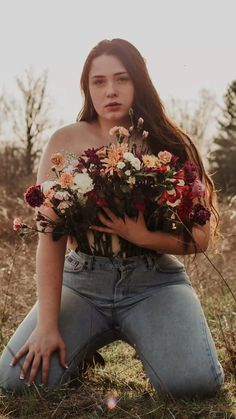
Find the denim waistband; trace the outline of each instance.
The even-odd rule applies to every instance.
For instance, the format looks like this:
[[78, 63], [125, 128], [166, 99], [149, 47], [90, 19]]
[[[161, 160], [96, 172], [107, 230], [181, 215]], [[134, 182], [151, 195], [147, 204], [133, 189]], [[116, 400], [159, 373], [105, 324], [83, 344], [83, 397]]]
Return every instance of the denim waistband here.
[[145, 254], [123, 258], [119, 256], [107, 257], [103, 256], [91, 255], [84, 253], [80, 251], [76, 252], [72, 250], [66, 256], [66, 260], [75, 267], [82, 264], [86, 269], [91, 270], [95, 268], [109, 268], [115, 267], [119, 268], [139, 266], [140, 264], [144, 264], [148, 267], [151, 267], [162, 255], [158, 254], [154, 255], [155, 254]]

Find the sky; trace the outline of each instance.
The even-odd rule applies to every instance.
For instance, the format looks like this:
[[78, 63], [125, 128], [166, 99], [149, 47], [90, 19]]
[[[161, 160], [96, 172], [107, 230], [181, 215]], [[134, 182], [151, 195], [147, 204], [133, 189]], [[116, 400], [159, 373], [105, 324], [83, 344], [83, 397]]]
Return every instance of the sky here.
[[171, 98], [186, 100], [194, 104], [198, 99], [199, 91], [204, 88], [208, 89], [221, 100], [229, 83], [236, 78], [236, 29], [235, 20], [236, 4], [235, 0], [146, 0], [145, 2], [137, 0], [86, 0], [0, 0], [0, 51], [1, 55], [0, 76], [0, 91], [10, 92], [14, 95], [17, 91], [15, 77], [22, 77], [26, 69], [33, 68], [37, 76], [48, 68], [48, 93], [52, 100], [55, 118], [63, 125], [74, 122], [82, 103], [80, 88], [80, 77], [85, 59], [92, 48], [102, 39], [123, 38], [134, 44], [145, 59], [153, 82], [164, 104]]

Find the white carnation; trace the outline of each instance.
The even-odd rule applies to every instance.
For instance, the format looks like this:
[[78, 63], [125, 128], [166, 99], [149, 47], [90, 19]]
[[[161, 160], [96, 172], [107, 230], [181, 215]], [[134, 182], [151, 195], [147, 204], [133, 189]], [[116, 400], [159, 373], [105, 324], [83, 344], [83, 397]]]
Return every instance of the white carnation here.
[[89, 173], [78, 173], [74, 178], [74, 184], [72, 187], [72, 189], [77, 189], [79, 193], [85, 194], [86, 193], [92, 190], [93, 190], [94, 186], [93, 181], [88, 174]]
[[133, 153], [129, 152], [125, 152], [123, 155], [123, 157], [127, 160], [131, 162], [135, 157]]
[[131, 171], [130, 170], [126, 170], [125, 173], [128, 177], [129, 176], [131, 175]]
[[139, 159], [137, 158], [133, 158], [131, 161], [132, 166], [137, 170], [140, 170], [141, 167], [141, 163]]
[[117, 167], [119, 169], [123, 169], [125, 167], [125, 163], [121, 161], [122, 162], [118, 162]]
[[48, 190], [52, 189], [53, 186], [56, 185], [56, 181], [52, 181], [48, 180], [49, 181], [46, 181], [41, 184], [41, 188], [43, 192], [47, 192]]

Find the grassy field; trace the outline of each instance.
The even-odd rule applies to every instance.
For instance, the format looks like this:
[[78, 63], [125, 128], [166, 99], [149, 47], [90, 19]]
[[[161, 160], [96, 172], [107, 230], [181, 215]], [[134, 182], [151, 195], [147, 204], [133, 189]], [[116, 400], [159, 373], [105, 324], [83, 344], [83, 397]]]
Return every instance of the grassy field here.
[[[62, 386], [59, 390], [50, 390], [36, 387], [20, 396], [10, 393], [0, 392], [0, 419], [7, 418], [122, 418], [172, 418], [191, 419], [236, 418], [236, 303], [231, 292], [236, 293], [235, 277], [236, 243], [236, 229], [233, 225], [234, 209], [222, 204], [221, 209], [224, 239], [220, 239], [216, 248], [207, 251], [207, 255], [215, 266], [215, 269], [205, 255], [199, 254], [194, 262], [190, 256], [179, 257], [185, 263], [193, 285], [200, 299], [217, 348], [218, 355], [225, 372], [225, 385], [216, 397], [203, 400], [172, 400], [161, 397], [156, 393], [145, 374], [140, 361], [135, 355], [134, 349], [122, 341], [117, 341], [99, 350], [106, 362], [105, 367], [98, 365], [92, 365], [77, 379], [69, 385]], [[36, 300], [35, 277], [35, 256], [36, 246], [35, 242], [25, 244], [11, 232], [11, 221], [13, 217], [20, 214], [31, 217], [30, 211], [27, 214], [20, 198], [13, 203], [6, 195], [1, 194], [0, 202], [2, 209], [0, 213], [2, 230], [1, 253], [1, 270], [0, 285], [1, 289], [0, 316], [1, 351], [16, 328]], [[221, 275], [227, 280], [226, 285]]]

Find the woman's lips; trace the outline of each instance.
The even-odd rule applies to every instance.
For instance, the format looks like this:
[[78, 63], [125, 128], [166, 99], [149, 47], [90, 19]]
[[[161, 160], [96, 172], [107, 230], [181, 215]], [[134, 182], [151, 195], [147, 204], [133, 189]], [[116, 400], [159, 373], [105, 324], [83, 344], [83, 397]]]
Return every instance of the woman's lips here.
[[122, 104], [118, 104], [114, 105], [109, 105], [105, 107], [108, 108], [110, 110], [117, 110], [117, 107], [118, 109], [121, 105]]

